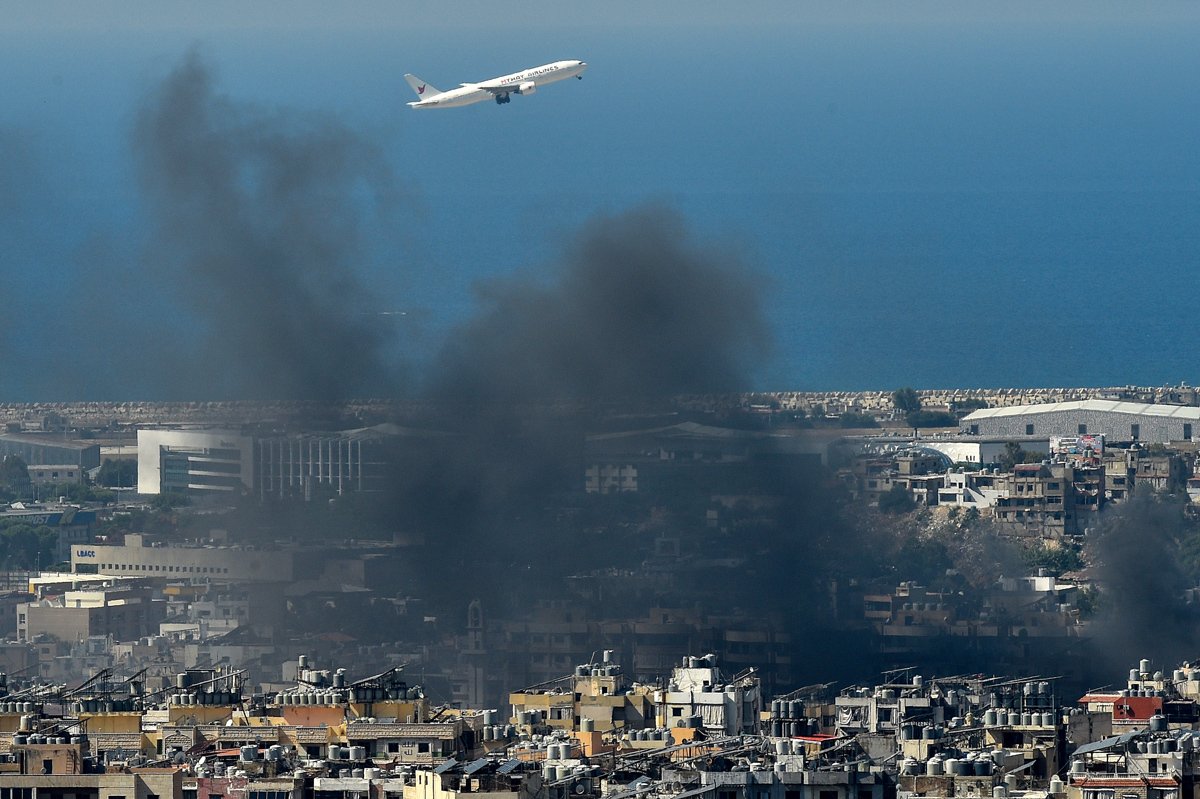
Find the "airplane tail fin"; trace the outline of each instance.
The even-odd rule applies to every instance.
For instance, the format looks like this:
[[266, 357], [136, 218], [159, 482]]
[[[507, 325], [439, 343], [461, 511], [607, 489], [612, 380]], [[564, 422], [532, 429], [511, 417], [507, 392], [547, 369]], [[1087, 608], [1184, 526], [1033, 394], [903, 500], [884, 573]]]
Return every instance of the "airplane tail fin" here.
[[405, 74], [404, 78], [417, 95], [419, 100], [424, 99], [442, 93], [441, 91], [432, 85], [412, 74]]

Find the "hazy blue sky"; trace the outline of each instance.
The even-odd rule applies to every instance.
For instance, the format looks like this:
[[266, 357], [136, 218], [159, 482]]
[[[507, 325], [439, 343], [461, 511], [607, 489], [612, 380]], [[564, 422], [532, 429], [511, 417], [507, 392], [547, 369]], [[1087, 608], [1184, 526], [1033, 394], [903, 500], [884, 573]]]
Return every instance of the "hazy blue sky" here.
[[[526, 268], [552, 271], [554, 257], [587, 219], [650, 202], [681, 212], [696, 240], [739, 249], [767, 285], [775, 349], [758, 387], [785, 389], [1196, 381], [1195, 273], [1200, 264], [1200, 101], [1200, 5], [1192, 3], [571, 3], [172, 3], [0, 3], [0, 149], [0, 250], [5, 316], [0, 322], [0, 399], [149, 395], [164, 384], [136, 365], [141, 349], [205, 327], [171, 289], [142, 283], [147, 201], [137, 179], [132, 129], [145, 100], [194, 49], [229, 102], [262, 114], [335, 120], [375, 144], [394, 171], [398, 194], [367, 227], [368, 245], [356, 272], [382, 307], [407, 312], [401, 349], [420, 354], [473, 308], [476, 281]], [[402, 74], [410, 71], [443, 88], [563, 58], [588, 60], [586, 77], [501, 106], [414, 113]]]

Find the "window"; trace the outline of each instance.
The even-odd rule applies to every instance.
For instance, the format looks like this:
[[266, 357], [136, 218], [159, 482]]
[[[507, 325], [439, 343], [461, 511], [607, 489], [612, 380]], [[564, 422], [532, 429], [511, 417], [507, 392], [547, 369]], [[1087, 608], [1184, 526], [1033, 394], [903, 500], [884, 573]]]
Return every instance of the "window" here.
[[979, 427], [978, 424], [972, 424], [969, 429], [970, 435], [978, 435], [979, 431]]
[[1183, 423], [1183, 436], [1184, 440], [1192, 440], [1192, 423]]
[[1034, 435], [1035, 428], [1034, 424], [1026, 424], [1025, 429], [1025, 435], [1030, 436]]
[[1132, 440], [1136, 441], [1140, 439], [1140, 424], [1131, 424], [1131, 436]]
[[1078, 435], [1087, 435], [1087, 424], [1079, 424], [1077, 427], [1077, 431]]
[[429, 742], [418, 742], [417, 747], [417, 753], [429, 753], [430, 749], [430, 745]]
[[683, 711], [682, 707], [673, 707], [672, 710], [672, 717], [682, 717]]

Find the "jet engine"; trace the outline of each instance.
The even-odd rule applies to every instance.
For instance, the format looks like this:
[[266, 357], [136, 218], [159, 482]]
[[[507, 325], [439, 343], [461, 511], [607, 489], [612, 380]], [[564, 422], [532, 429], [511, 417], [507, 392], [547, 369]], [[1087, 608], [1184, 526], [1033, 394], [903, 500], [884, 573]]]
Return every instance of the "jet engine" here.
[[517, 90], [517, 93], [522, 95], [535, 93], [536, 89], [536, 85], [534, 81], [529, 81], [520, 84]]

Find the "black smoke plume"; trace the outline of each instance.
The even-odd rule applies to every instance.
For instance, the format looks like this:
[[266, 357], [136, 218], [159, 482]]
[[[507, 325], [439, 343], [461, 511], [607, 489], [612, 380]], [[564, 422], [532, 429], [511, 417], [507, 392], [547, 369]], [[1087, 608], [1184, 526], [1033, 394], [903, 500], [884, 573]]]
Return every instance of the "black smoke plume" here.
[[399, 471], [394, 506], [409, 525], [456, 542], [449, 556], [465, 555], [493, 563], [538, 552], [539, 560], [551, 557], [557, 543], [578, 546], [571, 536], [548, 536], [539, 515], [558, 498], [581, 491], [584, 440], [607, 413], [662, 406], [675, 394], [738, 390], [749, 385], [766, 356], [768, 343], [759, 279], [736, 253], [694, 240], [676, 213], [649, 207], [591, 221], [552, 266], [551, 277], [541, 280], [527, 274], [494, 281], [480, 288], [478, 314], [451, 332], [429, 378], [429, 405], [440, 410], [437, 426], [451, 433], [429, 453]]
[[1187, 514], [1185, 498], [1173, 495], [1159, 495], [1145, 488], [1106, 512], [1089, 549], [1100, 591], [1100, 609], [1093, 628], [1098, 653], [1113, 653], [1111, 667], [1117, 673], [1144, 657], [1152, 659], [1160, 668], [1168, 669], [1184, 659], [1196, 658], [1200, 641], [1196, 633], [1198, 614], [1185, 600], [1185, 590], [1191, 585], [1181, 560], [1181, 543], [1197, 540], [1196, 524]]
[[682, 220], [668, 209], [647, 207], [616, 216], [599, 217], [588, 224], [558, 264], [558, 277], [547, 285], [530, 278], [509, 278], [482, 286], [480, 314], [452, 334], [433, 375], [433, 395], [442, 400], [490, 403], [541, 401], [658, 398], [679, 394], [746, 390], [766, 351], [768, 340], [759, 284], [737, 253], [690, 240]]
[[216, 93], [212, 72], [194, 52], [152, 94], [137, 118], [134, 141], [140, 180], [153, 231], [146, 267], [147, 276], [178, 291], [180, 301], [199, 321], [196, 332], [179, 335], [181, 341], [198, 338], [198, 352], [186, 345], [176, 369], [174, 394], [205, 397], [333, 400], [379, 392], [388, 388], [395, 374], [387, 353], [389, 343], [374, 324], [368, 294], [354, 275], [367, 256], [365, 218], [397, 197], [397, 182], [378, 147], [333, 119], [258, 109]]

